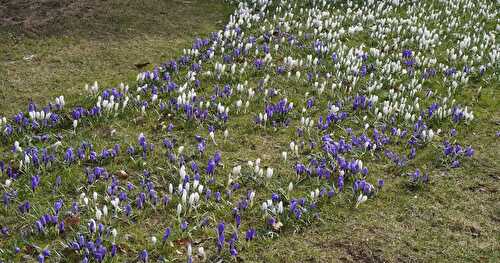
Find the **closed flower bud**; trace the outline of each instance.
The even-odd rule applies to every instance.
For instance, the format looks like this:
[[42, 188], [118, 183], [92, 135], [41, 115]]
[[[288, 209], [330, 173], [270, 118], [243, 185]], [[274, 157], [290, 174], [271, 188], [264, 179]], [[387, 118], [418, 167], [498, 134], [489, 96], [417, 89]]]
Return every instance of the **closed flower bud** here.
[[241, 174], [241, 166], [239, 165], [232, 168], [234, 169], [232, 171], [233, 175], [237, 176]]
[[106, 205], [104, 205], [102, 211], [104, 216], [106, 217], [108, 214], [108, 209]]
[[266, 175], [267, 179], [271, 179], [273, 175], [273, 169], [269, 167], [268, 167], [266, 171]]
[[97, 220], [100, 220], [102, 216], [102, 211], [100, 209], [96, 208], [96, 212], [95, 215]]
[[203, 247], [199, 247], [198, 249], [198, 253], [199, 257], [203, 260], [201, 261], [205, 261], [206, 257], [206, 255], [205, 251]]
[[177, 211], [177, 216], [179, 217], [182, 211], [182, 204], [179, 203], [177, 207], [176, 213]]

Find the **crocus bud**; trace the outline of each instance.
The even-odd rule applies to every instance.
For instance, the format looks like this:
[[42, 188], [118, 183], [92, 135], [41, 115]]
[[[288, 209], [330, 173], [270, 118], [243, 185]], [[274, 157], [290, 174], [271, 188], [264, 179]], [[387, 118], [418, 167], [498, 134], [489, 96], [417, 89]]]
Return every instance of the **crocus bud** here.
[[239, 165], [232, 168], [234, 169], [232, 171], [233, 175], [238, 176], [236, 175], [240, 175], [241, 171], [241, 166]]
[[106, 217], [108, 214], [108, 209], [106, 205], [104, 205], [102, 211], [104, 216]]
[[268, 167], [266, 171], [266, 175], [267, 179], [271, 179], [273, 175], [273, 169], [269, 167]]
[[182, 204], [185, 205], [187, 200], [187, 191], [184, 189], [183, 188], [182, 194], [181, 201], [182, 199]]
[[249, 198], [249, 199], [251, 206], [253, 205], [253, 201], [255, 197], [255, 193], [253, 190], [251, 193], [250, 191]]
[[367, 196], [362, 194], [360, 194], [357, 199], [356, 208], [361, 204], [367, 201]]
[[205, 251], [203, 247], [199, 247], [198, 250], [198, 254], [202, 261], [205, 261], [206, 257], [206, 255]]
[[199, 184], [199, 180], [194, 180], [193, 183], [193, 190], [196, 191], [196, 188], [197, 190]]
[[196, 193], [191, 193], [189, 199], [189, 204], [190, 206], [194, 206], [195, 204]]
[[283, 213], [283, 203], [281, 200], [278, 204], [277, 211], [280, 215], [281, 214]]
[[264, 211], [264, 212], [268, 209], [268, 205], [267, 202], [263, 202], [261, 206], [262, 211]]
[[215, 135], [213, 131], [209, 133], [209, 135], [213, 143], [216, 145], [215, 139]]
[[98, 208], [96, 208], [96, 212], [95, 216], [96, 214], [96, 219], [99, 220], [101, 219], [102, 215], [102, 211]]
[[182, 211], [182, 204], [179, 203], [177, 207], [177, 211], [175, 212], [177, 212], [177, 216], [179, 217]]
[[185, 165], [181, 166], [180, 170], [179, 171], [180, 177], [183, 181], [186, 175], [185, 166], [183, 166]]

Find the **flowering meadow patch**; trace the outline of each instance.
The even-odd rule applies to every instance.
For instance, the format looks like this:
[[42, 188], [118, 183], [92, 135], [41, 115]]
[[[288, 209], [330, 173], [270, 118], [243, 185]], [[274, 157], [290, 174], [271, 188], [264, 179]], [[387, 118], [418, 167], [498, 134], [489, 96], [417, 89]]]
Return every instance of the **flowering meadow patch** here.
[[[314, 226], [322, 217], [321, 208], [342, 197], [342, 206], [352, 208], [352, 214], [367, 206], [390, 185], [391, 178], [380, 173], [380, 166], [390, 167], [396, 175], [408, 177], [408, 188], [427, 187], [432, 178], [431, 166], [446, 170], [458, 169], [476, 155], [474, 147], [456, 139], [456, 134], [475, 121], [474, 109], [464, 94], [480, 94], [482, 90], [498, 84], [499, 46], [494, 25], [498, 13], [494, 1], [349, 1], [250, 0], [230, 2], [236, 9], [222, 29], [204, 38], [198, 38], [176, 58], [139, 73], [135, 82], [103, 88], [96, 82], [85, 87], [86, 96], [70, 102], [61, 95], [43, 107], [32, 101], [16, 115], [0, 117], [0, 142], [3, 150], [0, 162], [1, 187], [0, 260], [27, 258], [38, 262], [209, 261], [236, 259], [259, 239], [276, 238], [284, 231]], [[425, 154], [436, 160], [429, 164], [418, 161]]]

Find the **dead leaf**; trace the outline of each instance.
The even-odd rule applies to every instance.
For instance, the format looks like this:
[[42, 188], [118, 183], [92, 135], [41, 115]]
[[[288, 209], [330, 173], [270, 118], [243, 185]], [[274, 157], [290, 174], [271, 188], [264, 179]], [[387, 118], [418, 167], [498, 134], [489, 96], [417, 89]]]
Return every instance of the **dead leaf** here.
[[174, 241], [175, 244], [179, 246], [184, 247], [188, 244], [190, 243], [189, 239], [178, 239]]
[[70, 215], [65, 218], [64, 219], [65, 226], [67, 226], [71, 227], [76, 226], [80, 224], [80, 218], [81, 217], [77, 216]]
[[120, 179], [126, 179], [128, 178], [128, 174], [123, 170], [120, 170], [116, 172], [115, 175]]
[[471, 232], [473, 237], [479, 237], [481, 235], [481, 231], [479, 227], [475, 226], [469, 226], [469, 228]]
[[140, 69], [145, 67], [146, 66], [150, 64], [150, 62], [146, 62], [144, 63], [140, 63], [134, 64], [136, 68]]
[[31, 61], [35, 56], [36, 55], [26, 55], [28, 56], [24, 56], [23, 59], [23, 60], [27, 61]]
[[279, 221], [278, 221], [274, 223], [273, 224], [272, 226], [273, 230], [278, 231], [280, 231], [280, 228], [284, 225]]

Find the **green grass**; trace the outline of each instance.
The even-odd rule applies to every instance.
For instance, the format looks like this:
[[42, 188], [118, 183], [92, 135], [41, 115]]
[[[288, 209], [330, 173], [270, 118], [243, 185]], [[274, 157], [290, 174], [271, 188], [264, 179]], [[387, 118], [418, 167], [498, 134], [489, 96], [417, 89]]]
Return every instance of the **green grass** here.
[[[463, 161], [460, 169], [448, 169], [439, 161], [440, 145], [446, 135], [440, 136], [403, 170], [376, 157], [364, 156], [370, 165], [370, 180], [385, 179], [386, 185], [375, 197], [356, 209], [349, 193], [340, 194], [330, 201], [322, 201], [319, 207], [319, 219], [307, 219], [301, 224], [287, 224], [274, 236], [262, 230], [254, 243], [240, 246], [238, 259], [251, 262], [493, 262], [500, 260], [500, 197], [498, 193], [500, 176], [500, 143], [495, 134], [500, 128], [500, 93], [498, 77], [494, 72], [492, 79], [471, 82], [461, 90], [457, 101], [471, 105], [477, 118], [468, 126], [457, 126], [458, 136], [453, 139], [464, 145], [472, 145], [477, 152], [471, 160]], [[18, 25], [2, 26], [0, 48], [0, 115], [10, 115], [24, 109], [30, 99], [42, 105], [63, 93], [69, 105], [89, 105], [94, 101], [84, 96], [83, 85], [97, 80], [101, 87], [115, 86], [121, 82], [130, 83], [132, 91], [138, 69], [135, 64], [149, 63], [155, 65], [179, 56], [182, 48], [189, 47], [196, 36], [206, 36], [224, 25], [232, 8], [215, 1], [92, 1], [76, 8], [59, 8], [51, 14], [64, 14], [58, 19], [37, 23], [28, 28]], [[139, 157], [132, 160], [126, 155], [102, 164], [111, 173], [124, 169], [129, 175], [119, 183], [130, 181], [138, 183], [145, 168], [151, 171], [158, 190], [165, 191], [175, 171], [162, 154], [161, 140], [167, 136], [186, 146], [187, 157], [196, 157], [194, 134], [208, 137], [207, 126], [183, 121], [180, 117], [154, 113], [143, 116], [135, 109], [112, 118], [83, 123], [75, 135], [69, 128], [62, 131], [64, 149], [86, 139], [90, 139], [98, 151], [121, 142], [123, 152], [128, 144], [137, 145], [137, 135], [143, 131], [148, 140], [156, 143], [157, 153], [143, 164]], [[298, 111], [304, 106], [304, 83], [277, 77], [268, 85], [281, 91], [279, 98], [286, 97], [295, 103], [294, 123], [290, 129], [255, 128], [252, 114], [235, 114], [236, 108], [232, 106], [233, 118], [226, 126], [230, 133], [229, 141], [223, 141], [220, 131], [216, 135], [217, 147], [208, 140], [206, 154], [200, 158], [204, 164], [217, 149], [222, 152], [224, 167], [218, 169], [216, 186], [220, 191], [225, 188], [228, 173], [235, 164], [242, 164], [246, 173], [246, 161], [261, 158], [263, 167], [275, 167], [275, 178], [269, 183], [246, 181], [245, 187], [271, 192], [286, 188], [290, 180], [297, 180], [292, 164], [298, 159], [291, 157], [287, 164], [281, 160], [280, 153], [286, 151], [291, 140], [299, 140], [294, 132], [301, 115]], [[173, 215], [175, 208], [171, 203], [168, 212], [148, 207], [131, 221], [122, 218], [114, 225], [120, 234], [120, 248], [128, 258], [134, 258], [140, 250], [148, 247], [153, 258], [161, 254], [174, 261], [185, 260], [185, 249], [181, 241], [192, 236], [188, 233], [175, 232], [172, 245], [154, 249], [147, 243], [152, 233], [160, 239], [166, 226], [179, 224]], [[33, 215], [40, 216], [61, 196], [76, 196], [81, 192], [105, 192], [106, 183], [98, 183], [80, 188], [86, 182], [81, 166], [58, 166], [49, 171], [38, 191], [33, 193], [28, 189], [21, 189], [19, 195], [38, 202], [33, 204]], [[8, 254], [14, 245], [22, 247], [23, 253], [14, 260], [32, 260], [36, 253], [29, 253], [28, 244], [60, 248], [61, 237], [53, 233], [40, 237], [18, 238], [17, 233], [28, 231], [36, 217], [25, 218], [9, 215], [10, 210], [1, 207], [0, 222], [15, 226], [16, 238], [0, 238], [0, 259]], [[231, 221], [227, 207], [211, 203], [201, 208], [209, 218], [209, 228], [196, 230], [193, 242], [213, 251], [216, 225], [221, 218]], [[419, 188], [412, 188], [403, 174], [417, 168], [428, 171], [431, 179], [429, 185]], [[296, 196], [325, 184], [312, 180], [296, 182]], [[259, 211], [251, 211], [246, 216], [243, 227], [262, 224]], [[309, 113], [316, 118], [326, 106], [329, 95], [317, 101], [317, 105]], [[252, 71], [252, 77], [246, 77], [254, 89], [265, 73]], [[209, 94], [215, 81], [206, 77], [199, 94]], [[48, 192], [57, 175], [63, 176], [63, 185], [58, 191]], [[13, 145], [13, 140], [1, 143], [2, 157], [11, 158], [7, 150]], [[256, 100], [249, 108], [249, 112], [262, 112], [264, 103]], [[174, 133], [168, 134], [161, 128], [161, 123], [175, 125]], [[241, 80], [229, 77], [216, 82], [236, 84]], [[83, 211], [81, 221], [94, 217], [91, 211]], [[346, 136], [346, 132], [336, 127], [334, 136]], [[190, 222], [197, 222], [202, 215], [190, 214]], [[260, 194], [256, 206], [269, 197]], [[73, 234], [84, 229], [80, 226], [67, 232]], [[72, 261], [72, 253], [62, 255], [65, 260]], [[425, 83], [434, 89], [443, 83]], [[25, 175], [21, 181], [29, 186], [29, 177]], [[349, 40], [350, 46], [366, 39]], [[476, 92], [478, 85], [484, 87], [479, 97]], [[361, 128], [361, 123], [352, 122], [349, 126]], [[454, 125], [450, 122], [445, 125], [444, 132]], [[315, 139], [320, 135], [312, 133], [309, 137]], [[67, 10], [77, 10], [82, 13], [74, 14]], [[19, 10], [19, 17], [28, 16]], [[234, 104], [235, 98], [225, 102]], [[291, 49], [296, 55], [301, 51]], [[33, 54], [32, 59], [22, 59]]]
[[[0, 25], [0, 101], [0, 112], [11, 115], [24, 108], [30, 99], [42, 105], [62, 94], [69, 99], [83, 95], [84, 85], [98, 81], [101, 87], [108, 87], [122, 82], [127, 83], [134, 80], [139, 70], [135, 65], [149, 63], [149, 67], [165, 62], [169, 59], [181, 54], [183, 48], [189, 47], [195, 38], [219, 30], [227, 18], [231, 9], [219, 1], [156, 1], [152, 0], [138, 1], [94, 1], [37, 1], [34, 10], [30, 10], [23, 1], [13, 1], [7, 4], [3, 16], [26, 20], [36, 18], [38, 22], [30, 26], [25, 23]], [[57, 13], [56, 17], [50, 16]]]

